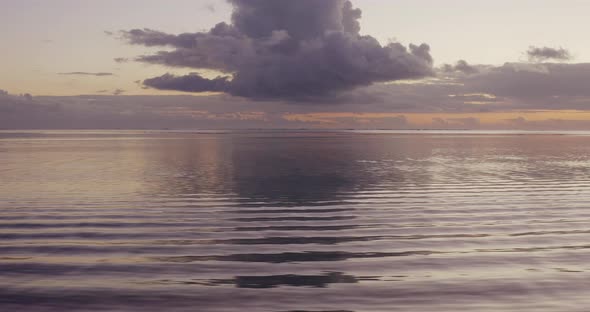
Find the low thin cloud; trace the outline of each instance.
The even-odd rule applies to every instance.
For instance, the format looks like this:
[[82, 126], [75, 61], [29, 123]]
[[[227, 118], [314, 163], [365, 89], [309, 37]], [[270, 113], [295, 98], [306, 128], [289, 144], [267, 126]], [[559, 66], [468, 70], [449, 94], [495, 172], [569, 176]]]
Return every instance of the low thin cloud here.
[[130, 61], [129, 58], [117, 57], [119, 58], [114, 58], [113, 60], [117, 63], [126, 63]]
[[100, 90], [96, 91], [96, 93], [105, 94], [109, 93], [113, 95], [120, 95], [128, 91], [124, 90], [125, 89], [116, 89], [111, 91], [109, 90], [103, 89], [105, 90]]
[[526, 53], [530, 61], [548, 61], [552, 60], [559, 61], [567, 61], [572, 59], [571, 53], [567, 50], [563, 48], [540, 47], [530, 46]]
[[99, 77], [106, 76], [112, 76], [115, 74], [108, 72], [67, 72], [63, 73], [58, 73], [59, 75], [76, 76], [95, 76]]

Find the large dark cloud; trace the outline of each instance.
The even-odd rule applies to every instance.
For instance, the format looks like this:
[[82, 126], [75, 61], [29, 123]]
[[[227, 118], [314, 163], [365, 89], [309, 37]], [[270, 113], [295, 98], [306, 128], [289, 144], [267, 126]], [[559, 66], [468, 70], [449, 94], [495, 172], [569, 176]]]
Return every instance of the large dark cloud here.
[[526, 53], [530, 60], [535, 61], [549, 61], [547, 60], [565, 61], [572, 59], [571, 53], [567, 50], [563, 48], [538, 47], [537, 47], [530, 46]]
[[301, 100], [329, 96], [345, 91], [379, 82], [426, 77], [433, 73], [429, 46], [425, 44], [406, 47], [398, 43], [393, 43], [383, 46], [373, 37], [359, 34], [361, 11], [354, 8], [350, 1], [340, 0], [229, 0], [234, 8], [231, 24], [220, 23], [207, 32], [189, 33], [174, 35], [148, 29], [136, 29], [122, 32], [123, 38], [133, 45], [169, 47], [165, 50], [136, 58], [141, 62], [184, 68], [215, 70], [226, 75], [211, 80], [195, 73], [179, 77], [170, 74], [146, 80], [145, 85], [155, 89], [187, 91], [191, 92], [220, 91], [247, 98]]

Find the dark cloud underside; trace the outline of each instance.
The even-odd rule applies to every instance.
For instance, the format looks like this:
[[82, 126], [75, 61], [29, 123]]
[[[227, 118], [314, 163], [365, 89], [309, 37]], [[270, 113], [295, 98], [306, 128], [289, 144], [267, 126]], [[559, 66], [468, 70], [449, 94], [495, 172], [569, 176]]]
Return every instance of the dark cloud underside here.
[[173, 48], [155, 54], [138, 57], [136, 61], [182, 68], [209, 69], [222, 73], [226, 76], [213, 79], [204, 78], [195, 73], [180, 77], [169, 74], [149, 79], [144, 82], [146, 86], [157, 89], [195, 92], [214, 91], [255, 99], [305, 99], [329, 96], [361, 86], [366, 86], [379, 82], [426, 77], [433, 73], [429, 46], [425, 44], [406, 47], [394, 42], [383, 46], [372, 36], [359, 35], [361, 11], [354, 8], [350, 1], [338, 0], [229, 0], [234, 8], [231, 24], [220, 23], [207, 32], [172, 35], [149, 29], [137, 29], [122, 32], [124, 38], [132, 44]]

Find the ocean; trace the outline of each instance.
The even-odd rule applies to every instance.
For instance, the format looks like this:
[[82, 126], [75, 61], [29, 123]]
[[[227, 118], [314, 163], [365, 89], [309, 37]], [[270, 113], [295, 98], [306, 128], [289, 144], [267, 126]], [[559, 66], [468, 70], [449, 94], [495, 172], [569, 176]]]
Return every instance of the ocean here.
[[590, 301], [590, 132], [446, 131], [248, 131], [0, 131], [0, 311], [241, 311], [266, 312], [489, 311], [587, 311]]

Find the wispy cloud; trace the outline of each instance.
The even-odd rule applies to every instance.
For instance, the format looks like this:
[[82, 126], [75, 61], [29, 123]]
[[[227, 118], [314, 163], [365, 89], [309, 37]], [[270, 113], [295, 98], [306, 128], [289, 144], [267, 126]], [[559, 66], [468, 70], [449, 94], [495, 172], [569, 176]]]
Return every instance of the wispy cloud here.
[[115, 74], [108, 72], [67, 72], [63, 73], [58, 73], [59, 75], [78, 76], [95, 76], [99, 77], [104, 76], [112, 76]]

